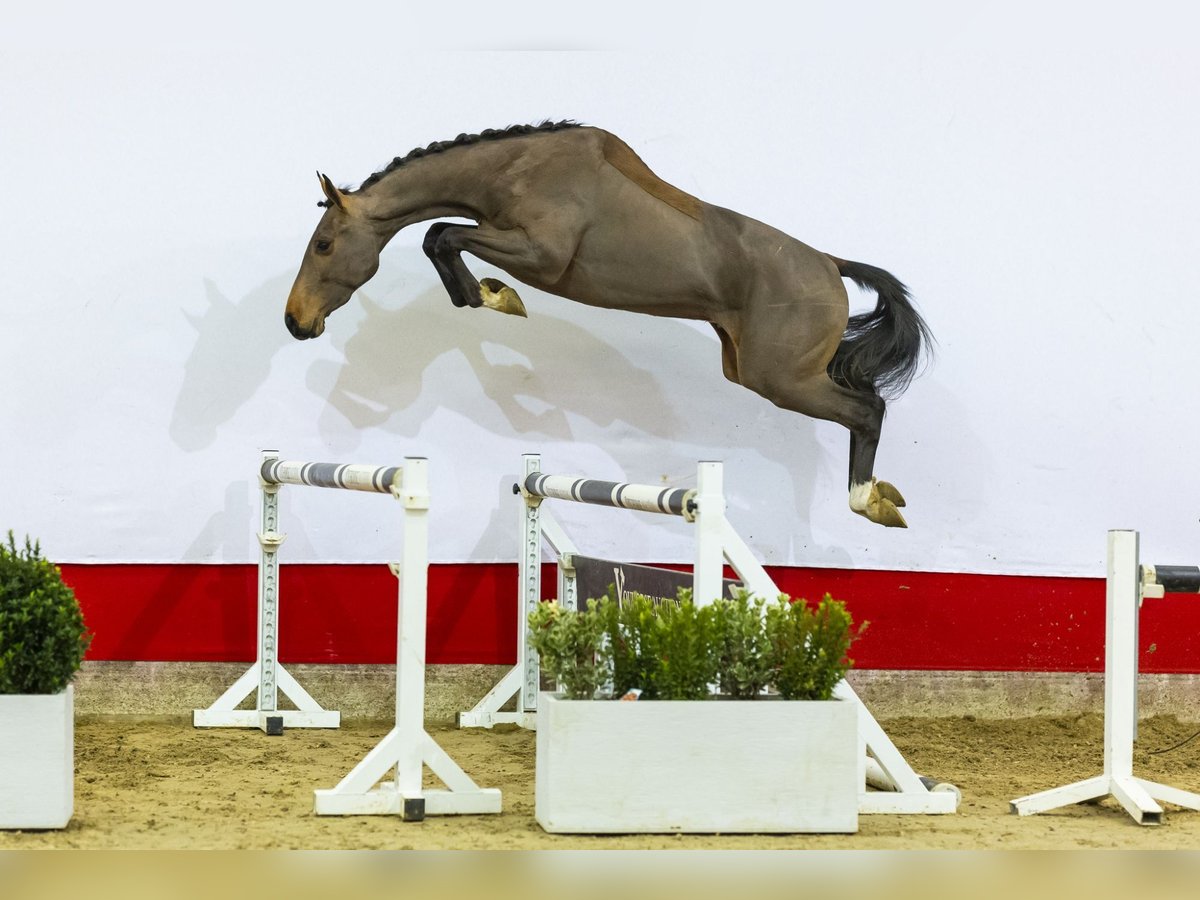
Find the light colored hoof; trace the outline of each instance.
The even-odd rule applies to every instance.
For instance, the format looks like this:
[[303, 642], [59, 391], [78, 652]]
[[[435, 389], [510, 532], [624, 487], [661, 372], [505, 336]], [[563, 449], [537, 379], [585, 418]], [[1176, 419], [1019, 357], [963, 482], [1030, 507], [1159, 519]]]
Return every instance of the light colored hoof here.
[[895, 504], [890, 500], [880, 497], [877, 503], [872, 504], [867, 515], [870, 520], [887, 527], [908, 528], [907, 523]]
[[877, 481], [876, 486], [880, 498], [890, 501], [896, 507], [904, 507], [906, 504], [904, 497], [891, 483], [884, 481]]
[[512, 288], [493, 278], [485, 278], [480, 281], [481, 297], [483, 306], [507, 314], [527, 317], [527, 313], [523, 303], [519, 296]]
[[893, 486], [885, 482], [877, 482], [872, 482], [855, 485], [851, 488], [850, 501], [851, 509], [871, 521], [889, 527], [907, 528], [907, 523], [897, 507], [904, 504], [903, 498]]

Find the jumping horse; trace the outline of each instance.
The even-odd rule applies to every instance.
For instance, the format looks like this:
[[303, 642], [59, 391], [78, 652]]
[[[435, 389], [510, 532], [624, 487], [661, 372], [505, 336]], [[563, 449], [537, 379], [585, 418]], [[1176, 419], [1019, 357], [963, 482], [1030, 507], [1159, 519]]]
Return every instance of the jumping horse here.
[[[702, 201], [658, 178], [628, 145], [611, 133], [569, 121], [467, 134], [415, 150], [367, 178], [357, 190], [341, 190], [320, 172], [325, 211], [308, 245], [285, 308], [285, 325], [297, 340], [320, 336], [327, 317], [378, 271], [381, 250], [404, 226], [449, 216], [475, 221], [476, 225], [436, 222], [422, 244], [455, 306], [486, 307], [523, 317], [525, 308], [514, 288], [494, 278], [475, 279], [461, 257], [465, 251], [539, 290], [593, 306], [710, 322], [720, 339], [724, 376], [787, 410], [839, 423], [850, 431], [849, 500], [851, 510], [878, 524], [905, 528], [900, 491], [872, 474], [887, 398], [897, 396], [912, 379], [932, 338], [902, 283], [882, 269], [821, 253], [771, 226]], [[851, 317], [843, 276], [878, 295], [875, 309]]]

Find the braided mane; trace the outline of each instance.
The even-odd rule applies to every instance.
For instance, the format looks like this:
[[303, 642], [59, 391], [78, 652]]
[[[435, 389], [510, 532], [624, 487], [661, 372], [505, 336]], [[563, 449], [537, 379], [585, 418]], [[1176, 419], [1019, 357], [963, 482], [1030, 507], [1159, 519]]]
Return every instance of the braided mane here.
[[582, 127], [579, 123], [569, 120], [564, 120], [557, 122], [548, 120], [536, 125], [515, 125], [502, 129], [488, 129], [478, 134], [461, 134], [452, 140], [435, 142], [425, 147], [415, 148], [403, 157], [397, 156], [384, 168], [370, 175], [359, 187], [359, 191], [371, 186], [392, 172], [417, 159], [447, 151], [456, 147], [466, 146], [481, 142]]

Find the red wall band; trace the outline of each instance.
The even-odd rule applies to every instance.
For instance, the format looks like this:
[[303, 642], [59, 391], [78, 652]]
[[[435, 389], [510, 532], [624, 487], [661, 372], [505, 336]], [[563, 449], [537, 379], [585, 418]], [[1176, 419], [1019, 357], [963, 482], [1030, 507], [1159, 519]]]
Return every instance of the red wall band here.
[[[1103, 671], [1104, 579], [767, 567], [782, 591], [815, 600], [827, 592], [846, 603], [856, 621], [869, 621], [868, 630], [850, 651], [857, 667], [867, 669], [1015, 671]], [[252, 661], [256, 634], [256, 566], [249, 564], [69, 564], [61, 566], [65, 581], [74, 589], [94, 637], [89, 660]], [[396, 640], [396, 581], [385, 566], [361, 564], [293, 564], [280, 567], [280, 657], [283, 662], [394, 663]], [[516, 564], [492, 564], [437, 564], [430, 566], [427, 658], [430, 663], [514, 663], [516, 628]], [[1186, 595], [1170, 595], [1143, 606], [1140, 630], [1142, 671], [1167, 673], [1200, 673], [1200, 602]], [[544, 583], [554, 585], [553, 565], [546, 565]]]

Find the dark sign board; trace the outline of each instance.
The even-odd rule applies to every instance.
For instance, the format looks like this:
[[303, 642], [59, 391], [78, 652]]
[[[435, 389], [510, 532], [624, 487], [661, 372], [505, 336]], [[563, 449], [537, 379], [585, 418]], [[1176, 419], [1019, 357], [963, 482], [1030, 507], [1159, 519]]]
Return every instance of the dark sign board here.
[[[675, 600], [680, 588], [691, 588], [693, 583], [692, 573], [575, 555], [573, 559], [577, 582], [577, 594], [581, 608], [585, 608], [588, 600], [604, 598], [612, 587], [618, 599], [630, 593], [641, 594], [659, 602]], [[733, 590], [742, 587], [741, 582], [724, 579], [724, 596], [731, 597]]]

